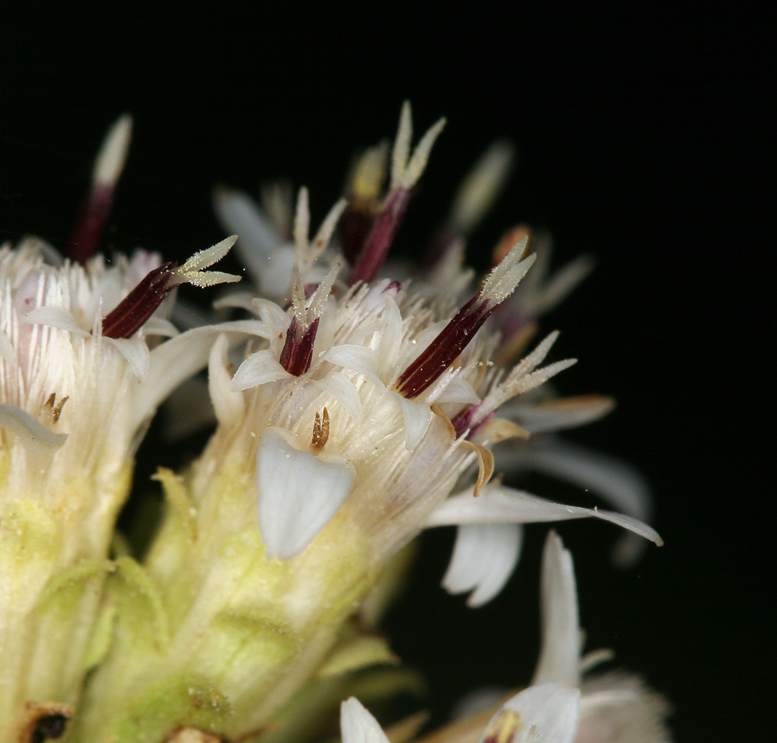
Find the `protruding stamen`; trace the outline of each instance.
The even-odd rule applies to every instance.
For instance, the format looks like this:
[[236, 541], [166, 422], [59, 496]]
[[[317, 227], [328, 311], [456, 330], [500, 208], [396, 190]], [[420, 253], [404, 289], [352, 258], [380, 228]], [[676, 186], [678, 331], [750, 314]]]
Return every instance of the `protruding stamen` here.
[[462, 435], [469, 428], [473, 433], [494, 414], [498, 408], [511, 398], [535, 388], [541, 385], [560, 372], [576, 363], [575, 358], [553, 363], [535, 371], [536, 367], [544, 360], [558, 337], [559, 333], [555, 331], [549, 335], [527, 356], [515, 366], [506, 379], [495, 385], [479, 403], [471, 406], [460, 413], [452, 422], [458, 435]]
[[322, 416], [316, 411], [311, 444], [311, 450], [316, 453], [322, 450], [328, 441], [330, 426], [330, 420], [327, 407], [324, 407]]
[[44, 411], [48, 414], [53, 424], [57, 423], [61, 415], [62, 410], [69, 397], [67, 395], [60, 399], [59, 403], [56, 402], [56, 393], [52, 393], [43, 405]]
[[324, 251], [328, 245], [338, 221], [347, 205], [347, 201], [343, 199], [338, 200], [324, 219], [313, 241], [309, 241], [310, 214], [309, 209], [307, 188], [301, 187], [299, 192], [293, 230], [296, 250], [295, 255], [297, 266], [300, 273], [304, 273], [311, 267]]
[[236, 241], [237, 236], [232, 236], [207, 249], [196, 253], [180, 267], [174, 262], [168, 262], [150, 271], [132, 291], [103, 319], [102, 334], [110, 338], [130, 338], [142, 327], [161, 304], [168, 293], [179, 284], [188, 283], [201, 288], [221, 283], [232, 283], [240, 280], [240, 276], [219, 272], [208, 272], [203, 270], [220, 260], [227, 254]]
[[172, 273], [177, 266], [177, 262], [168, 262], [149, 272], [121, 303], [103, 319], [102, 333], [105, 337], [116, 338], [130, 338], [140, 329], [156, 310], [173, 287], [170, 285]]
[[204, 270], [218, 262], [227, 255], [237, 240], [237, 235], [232, 235], [209, 248], [198, 252], [192, 256], [181, 266], [172, 272], [171, 287], [186, 283], [190, 284], [199, 288], [203, 288], [223, 283], [235, 283], [241, 280], [241, 276], [215, 271], [208, 271]]
[[409, 201], [409, 191], [402, 189], [390, 194], [381, 211], [373, 223], [362, 250], [352, 273], [349, 283], [353, 285], [361, 281], [369, 282], [376, 278], [388, 254], [389, 249], [399, 228]]
[[[481, 156], [461, 183], [456, 195], [448, 218], [436, 234], [424, 261], [426, 267], [431, 268], [437, 265], [448, 253], [457, 241], [464, 241], [488, 212], [502, 189], [511, 169], [515, 149], [508, 140], [496, 140]], [[515, 239], [506, 247], [510, 248], [518, 241]]]
[[336, 263], [318, 287], [306, 305], [305, 289], [298, 271], [295, 267], [294, 288], [292, 298], [292, 310], [293, 314], [279, 361], [286, 371], [295, 376], [301, 376], [310, 368], [315, 340], [320, 318], [341, 265]]
[[409, 199], [410, 190], [420, 177], [426, 165], [432, 147], [445, 124], [445, 118], [441, 119], [426, 132], [411, 156], [409, 155], [412, 132], [412, 124], [409, 102], [404, 102], [399, 127], [392, 155], [391, 187], [378, 215], [373, 223], [350, 279], [350, 284], [354, 285], [360, 281], [371, 281], [375, 279], [386, 258], [390, 247], [403, 218]]
[[406, 398], [414, 398], [430, 386], [454, 361], [469, 343], [492, 312], [515, 288], [533, 263], [534, 256], [521, 260], [526, 241], [521, 241], [487, 277], [480, 291], [464, 305], [435, 339], [400, 376], [396, 387]]
[[388, 141], [383, 141], [379, 145], [369, 148], [360, 156], [352, 170], [347, 191], [348, 203], [341, 229], [341, 242], [343, 253], [347, 260], [353, 263], [362, 249], [375, 217], [379, 210], [379, 199], [383, 182], [385, 178], [388, 153]]
[[118, 119], [109, 130], [98, 154], [92, 174], [92, 182], [71, 239], [68, 253], [71, 260], [84, 264], [96, 251], [110, 215], [115, 187], [124, 166], [131, 136], [132, 117], [126, 114]]

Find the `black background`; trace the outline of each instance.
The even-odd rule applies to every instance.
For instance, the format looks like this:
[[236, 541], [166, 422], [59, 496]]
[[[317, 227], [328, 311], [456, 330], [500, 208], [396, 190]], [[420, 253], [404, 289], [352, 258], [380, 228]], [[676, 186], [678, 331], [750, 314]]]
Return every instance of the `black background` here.
[[[352, 150], [394, 134], [401, 100], [412, 99], [418, 134], [443, 114], [449, 118], [397, 242], [406, 251], [425, 238], [445, 213], [457, 180], [492, 138], [506, 135], [516, 143], [521, 161], [506, 192], [469, 247], [481, 261], [504, 228], [520, 221], [553, 229], [558, 263], [587, 251], [597, 255], [597, 271], [544, 325], [563, 330], [556, 352], [582, 360], [558, 382], [563, 393], [609, 392], [621, 403], [608, 419], [573, 434], [574, 439], [631, 461], [646, 474], [654, 488], [664, 549], [651, 548], [638, 568], [622, 575], [609, 566], [606, 555], [615, 529], [599, 523], [569, 522], [558, 529], [575, 555], [588, 648], [613, 647], [621, 663], [643, 674], [675, 704], [673, 722], [678, 741], [774, 740], [774, 611], [765, 607], [773, 588], [773, 481], [766, 476], [773, 457], [766, 411], [774, 371], [764, 360], [774, 339], [763, 327], [774, 280], [766, 283], [775, 243], [767, 237], [766, 129], [773, 90], [767, 91], [773, 18], [718, 17], [646, 8], [625, 13], [528, 3], [494, 14], [484, 2], [456, 12], [450, 4], [436, 12], [385, 4], [366, 13], [364, 5], [309, 9], [221, 3], [199, 8], [146, 10], [142, 5], [5, 5], [0, 14], [0, 238], [13, 240], [31, 231], [62, 247], [86, 187], [94, 153], [108, 125], [124, 110], [136, 116], [132, 152], [119, 190], [108, 243], [122, 250], [140, 244], [180, 259], [222, 237], [208, 204], [211, 185], [220, 180], [253, 191], [265, 180], [283, 175], [310, 186], [314, 224], [339, 195]], [[441, 719], [456, 697], [483, 684], [514, 686], [528, 681], [536, 654], [538, 560], [545, 527], [531, 527], [520, 568], [501, 597], [475, 612], [438, 589], [453, 534], [433, 532], [423, 545], [420, 574], [390, 618], [388, 632], [403, 659], [426, 670], [432, 692], [424, 702]], [[578, 493], [538, 478], [527, 483], [535, 492], [586, 504]], [[167, 463], [174, 464], [182, 453], [170, 450]]]

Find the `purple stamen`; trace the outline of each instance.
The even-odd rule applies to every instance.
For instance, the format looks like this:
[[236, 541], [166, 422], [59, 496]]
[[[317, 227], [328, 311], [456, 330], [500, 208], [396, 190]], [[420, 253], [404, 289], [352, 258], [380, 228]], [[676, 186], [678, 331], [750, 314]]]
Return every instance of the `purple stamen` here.
[[487, 415], [473, 427], [472, 423], [480, 407], [481, 403], [470, 405], [453, 418], [452, 422], [457, 438], [461, 436], [469, 429], [471, 436], [489, 420], [494, 416], [496, 411], [493, 411]]
[[449, 323], [423, 352], [408, 367], [400, 376], [397, 383], [397, 390], [408, 399], [416, 397], [429, 387], [455, 360], [468, 344], [495, 308], [496, 304], [481, 297], [479, 292], [462, 307]]
[[102, 326], [102, 334], [106, 337], [117, 339], [126, 339], [132, 337], [147, 321], [160, 305], [166, 296], [177, 284], [172, 283], [173, 270], [178, 266], [177, 262], [168, 262], [150, 271], [132, 291], [104, 318]]
[[374, 221], [372, 214], [367, 211], [356, 206], [349, 206], [343, 216], [340, 231], [340, 236], [342, 251], [345, 258], [352, 264], [356, 261], [361, 252]]
[[408, 204], [410, 193], [408, 189], [400, 188], [390, 195], [384, 207], [375, 219], [366, 240], [352, 273], [349, 283], [353, 285], [360, 281], [369, 282], [376, 278], [386, 259], [390, 247], [400, 225]]
[[95, 254], [107, 224], [113, 203], [114, 185], [98, 182], [90, 188], [71, 237], [68, 249], [68, 256], [72, 261], [83, 265]]
[[286, 371], [295, 376], [300, 376], [309, 370], [311, 364], [313, 349], [319, 321], [318, 317], [307, 327], [299, 324], [296, 317], [292, 317], [287, 333], [285, 343], [280, 358], [280, 363]]

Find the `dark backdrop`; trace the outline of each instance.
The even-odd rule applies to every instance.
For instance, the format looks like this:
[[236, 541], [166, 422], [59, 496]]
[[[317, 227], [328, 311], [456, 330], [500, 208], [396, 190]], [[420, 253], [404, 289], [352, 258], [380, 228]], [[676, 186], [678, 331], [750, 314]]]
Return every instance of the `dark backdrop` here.
[[[559, 262], [589, 251], [599, 258], [595, 274], [544, 325], [563, 329], [559, 352], [582, 360], [558, 382], [563, 393], [598, 391], [615, 394], [621, 405], [606, 421], [574, 433], [575, 439], [632, 461], [653, 483], [664, 549], [651, 549], [635, 571], [619, 574], [606, 561], [613, 528], [588, 522], [563, 523], [559, 530], [574, 552], [589, 647], [614, 647], [621, 663], [641, 672], [673, 700], [678, 741], [770, 741], [766, 709], [773, 708], [773, 615], [762, 598], [773, 592], [772, 482], [766, 480], [766, 407], [771, 369], [762, 361], [774, 336], [763, 332], [767, 303], [767, 261], [765, 137], [770, 18], [716, 17], [647, 9], [626, 14], [519, 3], [504, 14], [489, 13], [487, 3], [454, 13], [450, 5], [436, 13], [386, 4], [366, 14], [364, 5], [309, 11], [296, 4], [275, 10], [226, 2], [199, 9], [150, 11], [117, 3], [52, 8], [22, 3], [0, 10], [0, 237], [12, 240], [29, 231], [63, 245], [84, 191], [95, 150], [111, 120], [126, 110], [136, 116], [132, 152], [121, 183], [108, 242], [123, 250], [140, 244], [180, 258], [221, 238], [209, 206], [210, 187], [219, 180], [254, 191], [264, 179], [282, 176], [310, 186], [314, 223], [338, 196], [352, 150], [394, 133], [401, 99], [412, 99], [418, 132], [445, 113], [449, 120], [398, 240], [400, 250], [424, 238], [446, 211], [456, 180], [493, 137], [509, 136], [519, 148], [519, 165], [506, 193], [470, 245], [475, 260], [482, 259], [503, 228], [521, 220], [554, 230]], [[545, 527], [531, 527], [522, 564], [505, 593], [485, 609], [471, 611], [438, 589], [453, 535], [435, 532], [423, 543], [420, 574], [390, 618], [389, 631], [402, 658], [426, 670], [432, 691], [425, 702], [442, 720], [452, 700], [483, 684], [515, 685], [528, 680], [536, 653], [538, 559]], [[529, 483], [539, 493], [583, 501], [578, 494], [538, 479]], [[169, 450], [169, 463], [178, 462], [183, 452]]]

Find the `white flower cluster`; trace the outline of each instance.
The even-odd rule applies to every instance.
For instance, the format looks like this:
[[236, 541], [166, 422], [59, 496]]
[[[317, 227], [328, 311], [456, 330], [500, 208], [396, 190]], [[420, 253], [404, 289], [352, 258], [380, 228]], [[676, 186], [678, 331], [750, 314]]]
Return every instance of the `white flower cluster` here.
[[[229, 274], [205, 270], [227, 254], [234, 236], [178, 265], [141, 251], [110, 264], [95, 254], [127, 150], [131, 122], [124, 116], [107, 136], [67, 260], [36, 239], [0, 249], [0, 735], [15, 743], [61, 737], [66, 723], [68, 740], [194, 742], [260, 739], [287, 743], [312, 710], [334, 708], [364, 669], [396, 660], [373, 628], [402, 567], [402, 548], [425, 528], [456, 526], [459, 530], [443, 586], [452, 593], [469, 593], [468, 606], [484, 605], [502, 590], [521, 556], [522, 524], [594, 517], [619, 525], [635, 536], [662, 543], [645, 519], [650, 501], [637, 475], [619, 464], [571, 447], [550, 435], [607, 413], [613, 401], [598, 396], [558, 399], [547, 383], [575, 360], [546, 362], [559, 333], [551, 333], [527, 353], [539, 316], [555, 305], [590, 269], [590, 260], [580, 259], [546, 280], [550, 245], [520, 226], [507, 234], [494, 253], [494, 266], [476, 288], [471, 270], [461, 267], [465, 241], [497, 194], [509, 166], [511, 150], [505, 143], [494, 144], [459, 190], [452, 211], [431, 245], [424, 269], [394, 274], [388, 252], [443, 124], [441, 119], [413, 149], [410, 105], [404, 104], [388, 172], [386, 145], [368, 150], [353, 169], [347, 198], [338, 200], [311, 241], [307, 190], [300, 189], [293, 218], [289, 193], [279, 188], [267, 191], [264, 210], [246, 195], [219, 188], [214, 199], [220, 220], [240, 236], [237, 247], [256, 286], [223, 296], [214, 305], [221, 311], [249, 312], [253, 317], [206, 324], [179, 333], [171, 294], [183, 282], [202, 288], [239, 279]], [[481, 743], [666, 741], [663, 703], [634, 676], [581, 677], [592, 657], [580, 658], [576, 595], [570, 555], [554, 533], [548, 538], [543, 569], [543, 646], [532, 686], [501, 706], [483, 732]], [[181, 474], [159, 469], [167, 505], [142, 563], [115, 529], [118, 510], [129, 496], [133, 455], [155, 409], [183, 382], [207, 365], [209, 394], [217, 425], [206, 450]], [[533, 467], [591, 488], [621, 512], [559, 504], [502, 484], [502, 474]], [[344, 743], [387, 743], [377, 721], [354, 698], [342, 703], [342, 735]], [[619, 543], [619, 556], [624, 563], [637, 556], [634, 540]], [[199, 411], [204, 396], [186, 399]]]

